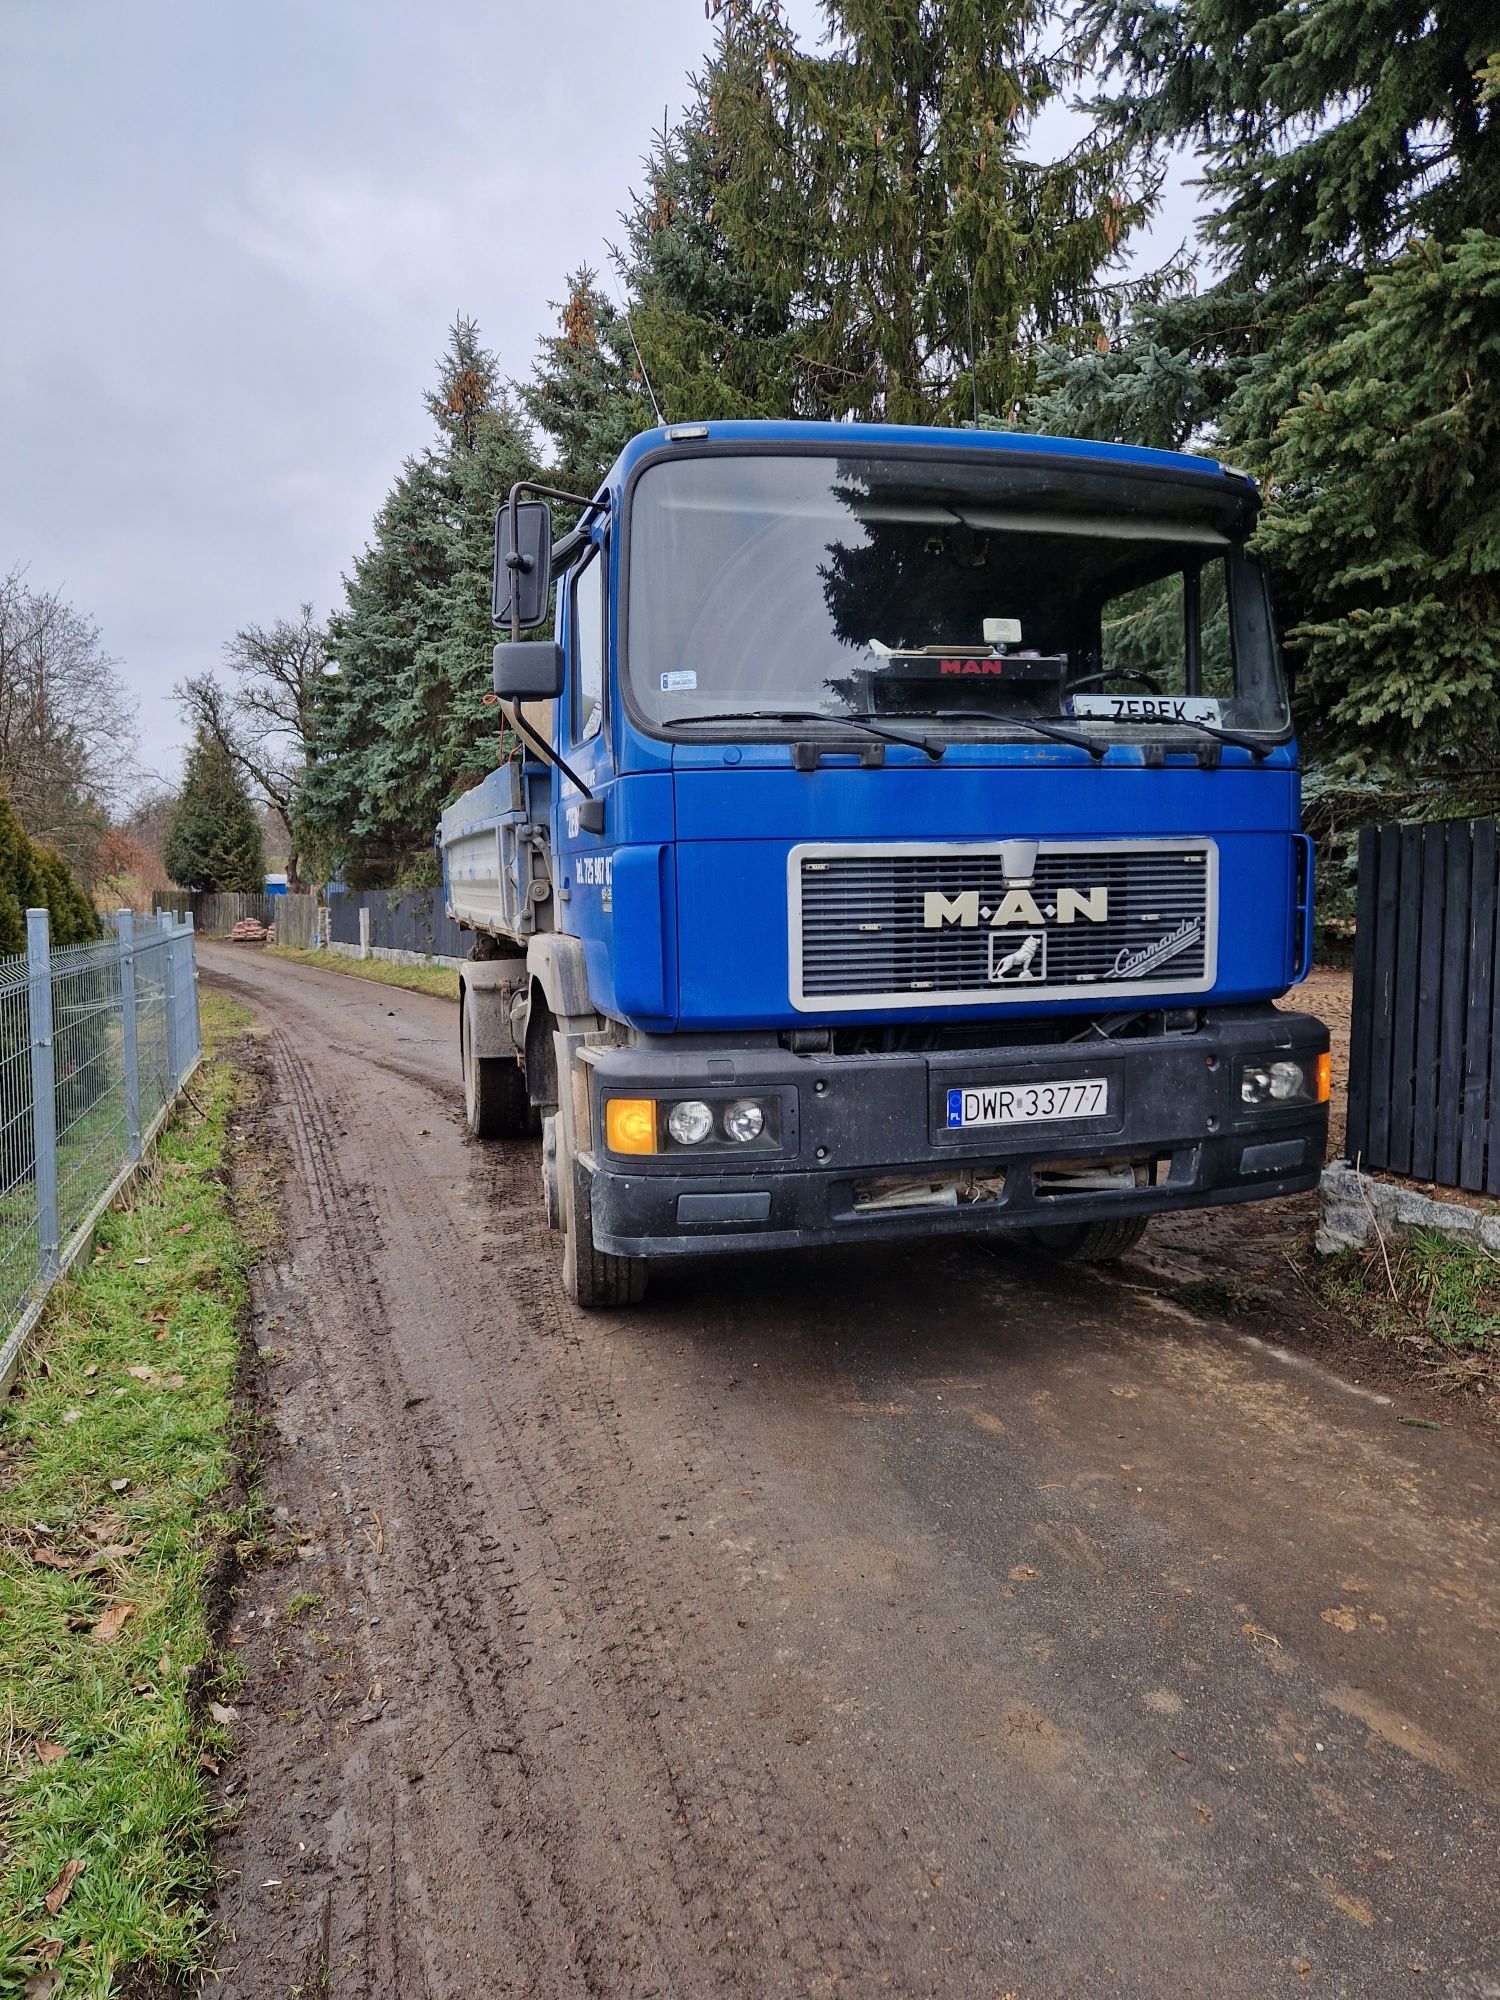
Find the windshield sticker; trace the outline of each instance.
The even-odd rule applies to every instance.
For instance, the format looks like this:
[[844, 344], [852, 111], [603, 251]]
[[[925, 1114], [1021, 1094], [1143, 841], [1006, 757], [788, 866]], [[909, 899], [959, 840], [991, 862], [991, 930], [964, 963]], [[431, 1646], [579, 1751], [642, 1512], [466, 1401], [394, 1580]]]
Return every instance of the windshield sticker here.
[[1072, 697], [1069, 703], [1070, 712], [1077, 719], [1176, 721], [1199, 721], [1217, 725], [1221, 719], [1221, 704], [1217, 699], [1146, 694], [1080, 694]]
[[660, 684], [662, 692], [695, 691], [698, 685], [698, 678], [695, 670], [681, 670], [661, 673]]

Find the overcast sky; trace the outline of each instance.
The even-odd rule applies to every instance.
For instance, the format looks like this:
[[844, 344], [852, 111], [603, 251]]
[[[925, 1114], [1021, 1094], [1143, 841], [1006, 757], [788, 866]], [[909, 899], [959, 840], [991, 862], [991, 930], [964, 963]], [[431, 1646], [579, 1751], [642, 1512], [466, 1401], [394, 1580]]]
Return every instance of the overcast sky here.
[[[421, 399], [455, 313], [471, 313], [508, 374], [523, 375], [567, 272], [585, 259], [597, 265], [664, 107], [676, 112], [711, 37], [700, 0], [575, 0], [566, 10], [486, 0], [0, 0], [0, 573], [16, 562], [97, 619], [140, 704], [141, 759], [174, 777], [183, 734], [169, 691], [186, 674], [217, 663], [222, 642], [241, 624], [293, 614], [304, 597], [326, 614], [402, 458], [430, 434]], [[1166, 248], [1182, 237], [1191, 204], [1179, 192], [1159, 233]], [[814, 0], [793, 0], [793, 21], [815, 25]]]

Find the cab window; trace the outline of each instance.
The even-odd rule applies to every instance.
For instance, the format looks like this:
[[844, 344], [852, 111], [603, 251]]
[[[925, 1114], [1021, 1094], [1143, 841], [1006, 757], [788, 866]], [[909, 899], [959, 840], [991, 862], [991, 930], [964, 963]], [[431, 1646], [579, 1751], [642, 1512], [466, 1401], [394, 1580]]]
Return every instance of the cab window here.
[[602, 553], [597, 551], [577, 574], [573, 584], [572, 627], [573, 649], [573, 741], [583, 742], [598, 734], [602, 726], [607, 634], [607, 566]]

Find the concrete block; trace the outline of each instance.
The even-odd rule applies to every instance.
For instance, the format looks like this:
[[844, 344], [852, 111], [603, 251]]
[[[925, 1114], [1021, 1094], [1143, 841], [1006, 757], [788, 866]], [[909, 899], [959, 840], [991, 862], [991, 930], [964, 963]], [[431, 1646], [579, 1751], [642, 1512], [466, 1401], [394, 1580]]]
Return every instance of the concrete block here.
[[1378, 1231], [1386, 1237], [1427, 1229], [1472, 1241], [1500, 1255], [1500, 1214], [1486, 1215], [1462, 1203], [1440, 1200], [1412, 1188], [1379, 1180], [1361, 1172], [1342, 1160], [1325, 1167], [1320, 1183], [1320, 1218], [1314, 1247], [1325, 1256], [1366, 1245]]

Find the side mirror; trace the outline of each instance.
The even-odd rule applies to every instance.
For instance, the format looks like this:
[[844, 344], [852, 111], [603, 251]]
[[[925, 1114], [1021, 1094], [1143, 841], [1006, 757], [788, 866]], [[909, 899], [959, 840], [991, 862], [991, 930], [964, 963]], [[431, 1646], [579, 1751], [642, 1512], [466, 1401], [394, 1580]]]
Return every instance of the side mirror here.
[[528, 630], [546, 621], [550, 593], [552, 535], [550, 505], [541, 501], [520, 502], [515, 509], [516, 545], [512, 548], [510, 536], [511, 508], [503, 504], [495, 516], [495, 551], [492, 596], [492, 622], [498, 626], [514, 622]]
[[551, 640], [530, 640], [496, 644], [493, 656], [493, 690], [502, 700], [512, 702], [553, 701], [561, 696], [564, 684], [564, 654], [560, 644]]

